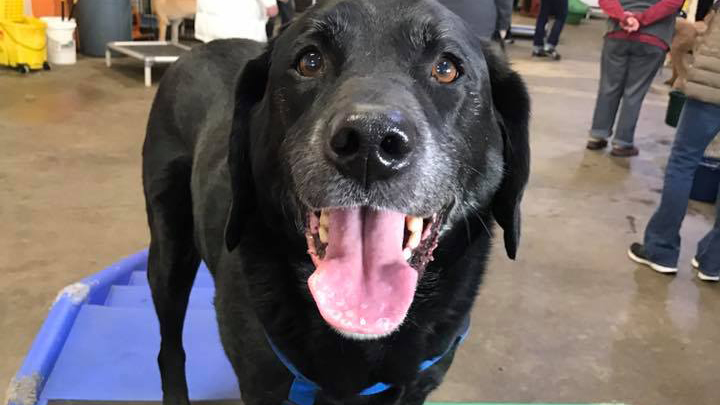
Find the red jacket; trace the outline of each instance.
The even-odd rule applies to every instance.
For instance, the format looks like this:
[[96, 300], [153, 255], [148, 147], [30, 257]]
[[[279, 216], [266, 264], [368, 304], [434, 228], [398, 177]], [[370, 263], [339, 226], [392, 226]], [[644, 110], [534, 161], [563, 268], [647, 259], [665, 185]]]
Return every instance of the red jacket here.
[[[677, 12], [683, 4], [683, 0], [662, 0], [641, 13], [634, 13], [634, 17], [638, 19], [641, 27], [649, 25], [670, 15]], [[623, 30], [617, 30], [607, 34], [606, 38], [622, 39], [641, 42], [657, 46], [665, 50], [669, 50], [669, 44], [667, 44], [661, 39], [649, 34], [638, 32], [629, 33]], [[599, 5], [607, 15], [611, 18], [621, 21], [627, 18], [625, 11], [618, 0], [599, 0]]]

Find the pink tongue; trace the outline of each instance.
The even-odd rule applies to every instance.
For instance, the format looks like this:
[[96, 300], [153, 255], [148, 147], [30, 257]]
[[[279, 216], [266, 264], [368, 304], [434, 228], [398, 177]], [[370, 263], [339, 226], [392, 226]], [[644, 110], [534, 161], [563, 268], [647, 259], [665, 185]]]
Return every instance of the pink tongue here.
[[405, 214], [388, 211], [375, 211], [364, 208], [330, 210], [329, 215], [328, 244], [324, 259], [319, 261], [317, 268], [309, 280], [310, 290], [324, 319], [337, 330], [348, 333], [374, 335], [386, 335], [397, 329], [404, 319], [414, 297], [418, 274], [405, 260], [402, 253], [405, 224]]

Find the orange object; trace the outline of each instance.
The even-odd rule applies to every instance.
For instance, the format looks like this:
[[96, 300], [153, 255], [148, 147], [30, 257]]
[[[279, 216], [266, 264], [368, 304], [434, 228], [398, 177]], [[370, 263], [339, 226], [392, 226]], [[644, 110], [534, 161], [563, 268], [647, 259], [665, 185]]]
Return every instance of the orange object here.
[[61, 16], [61, 0], [32, 0], [32, 7], [34, 17], [57, 16]]
[[147, 33], [143, 34], [141, 31], [141, 24], [142, 16], [137, 10], [135, 6], [132, 6], [132, 36], [133, 40], [148, 40], [152, 39], [153, 35]]
[[136, 40], [142, 37], [142, 34], [140, 28], [141, 20], [141, 16], [139, 12], [137, 10], [135, 6], [133, 6], [132, 9], [132, 36], [134, 40]]

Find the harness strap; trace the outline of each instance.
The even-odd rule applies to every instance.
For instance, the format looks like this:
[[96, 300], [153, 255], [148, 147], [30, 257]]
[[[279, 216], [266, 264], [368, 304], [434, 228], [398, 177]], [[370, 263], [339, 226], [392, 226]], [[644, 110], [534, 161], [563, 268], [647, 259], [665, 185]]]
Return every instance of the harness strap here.
[[[275, 345], [266, 333], [266, 338], [274, 353], [283, 364], [295, 377], [290, 389], [288, 397], [289, 405], [314, 405], [316, 397], [321, 387], [314, 382], [303, 375]], [[468, 315], [463, 322], [463, 326], [461, 334], [457, 336], [442, 354], [428, 360], [423, 361], [419, 367], [419, 373], [434, 365], [465, 340], [469, 332], [470, 321]], [[392, 387], [390, 384], [379, 382], [361, 391], [358, 395], [365, 396], [377, 394], [386, 391]]]

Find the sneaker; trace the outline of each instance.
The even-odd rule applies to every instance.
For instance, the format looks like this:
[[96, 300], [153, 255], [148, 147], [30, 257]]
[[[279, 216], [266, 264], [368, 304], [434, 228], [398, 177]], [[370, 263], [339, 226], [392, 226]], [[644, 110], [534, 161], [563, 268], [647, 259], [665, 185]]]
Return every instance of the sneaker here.
[[720, 275], [713, 276], [709, 275], [706, 274], [699, 270], [698, 271], [698, 278], [703, 281], [714, 282], [716, 282], [720, 281]]
[[693, 258], [691, 263], [694, 269], [695, 268], [698, 272], [698, 278], [703, 281], [713, 282], [717, 282], [720, 281], [720, 275], [713, 276], [702, 272], [700, 269], [700, 264], [697, 258]]
[[604, 139], [598, 139], [592, 138], [588, 140], [586, 147], [589, 150], [601, 150], [607, 147], [608, 143], [608, 141]]
[[532, 53], [532, 57], [546, 57], [549, 55], [543, 50], [533, 50]]
[[634, 147], [635, 146], [627, 147], [623, 147], [613, 146], [611, 153], [612, 156], [619, 157], [631, 157], [636, 156], [640, 153], [639, 152], [638, 148]]
[[549, 49], [551, 50], [545, 50], [545, 52], [546, 56], [555, 61], [559, 61], [561, 59], [561, 55], [554, 49]]
[[643, 245], [638, 243], [633, 243], [628, 251], [628, 255], [631, 260], [639, 264], [645, 265], [649, 267], [659, 273], [666, 274], [674, 274], [678, 272], [677, 268], [664, 266], [653, 262], [648, 258], [645, 252]]

